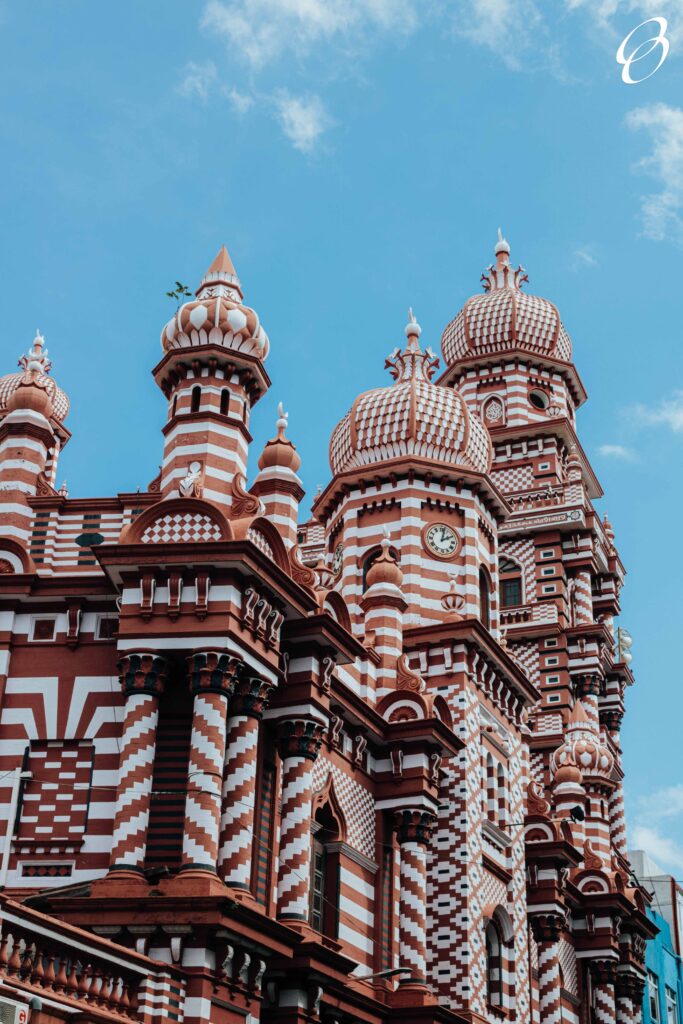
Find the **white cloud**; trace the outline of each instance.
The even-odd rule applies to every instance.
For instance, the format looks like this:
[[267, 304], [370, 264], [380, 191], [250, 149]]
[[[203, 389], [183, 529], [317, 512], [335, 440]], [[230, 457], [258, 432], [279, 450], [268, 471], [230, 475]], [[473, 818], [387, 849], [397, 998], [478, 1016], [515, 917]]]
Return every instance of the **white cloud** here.
[[587, 267], [593, 267], [598, 265], [598, 260], [593, 251], [592, 245], [579, 246], [574, 250], [572, 263], [573, 269], [579, 269]]
[[362, 45], [377, 32], [392, 33], [411, 33], [418, 25], [417, 7], [426, 6], [426, 0], [208, 0], [202, 12], [201, 26], [210, 33], [221, 38], [228, 48], [231, 58], [241, 60], [258, 69], [284, 54], [305, 54], [320, 44], [336, 40], [343, 45]]
[[674, 873], [678, 877], [683, 876], [683, 850], [674, 840], [662, 835], [656, 828], [638, 825], [630, 830], [630, 845], [632, 849], [642, 849], [661, 867]]
[[599, 454], [609, 458], [613, 458], [618, 460], [634, 462], [637, 458], [636, 453], [630, 448], [617, 444], [603, 444], [598, 447]]
[[238, 114], [243, 115], [247, 113], [254, 103], [254, 97], [248, 94], [242, 93], [233, 87], [226, 88], [225, 93], [229, 100], [233, 108]]
[[651, 176], [660, 185], [660, 191], [642, 197], [641, 209], [644, 235], [655, 240], [669, 239], [683, 247], [683, 110], [663, 103], [654, 103], [636, 108], [626, 116], [626, 124], [632, 130], [644, 130], [650, 137], [651, 151], [636, 164], [636, 168]]
[[533, 0], [456, 0], [454, 7], [454, 27], [456, 34], [486, 47], [492, 51], [512, 70], [521, 70], [529, 65], [529, 61], [541, 54], [550, 55], [550, 48], [539, 39], [546, 34], [546, 24], [539, 5]]
[[322, 134], [330, 124], [330, 120], [322, 102], [318, 96], [294, 96], [283, 90], [275, 99], [278, 120], [285, 135], [299, 151], [309, 154], [314, 151]]
[[642, 405], [636, 405], [633, 410], [634, 417], [645, 425], [663, 425], [668, 427], [675, 433], [683, 433], [683, 391], [675, 391], [671, 398], [665, 399], [657, 407], [649, 408]]
[[203, 63], [188, 62], [184, 67], [182, 80], [176, 89], [181, 95], [190, 98], [197, 98], [203, 102], [207, 100], [211, 91], [217, 80], [217, 73], [215, 65], [210, 61]]

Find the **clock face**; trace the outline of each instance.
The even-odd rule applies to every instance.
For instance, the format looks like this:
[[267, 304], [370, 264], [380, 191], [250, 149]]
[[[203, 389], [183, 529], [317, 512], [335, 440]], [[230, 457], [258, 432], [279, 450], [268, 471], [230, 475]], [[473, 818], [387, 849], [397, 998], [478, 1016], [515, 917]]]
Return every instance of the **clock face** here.
[[339, 576], [341, 574], [343, 557], [343, 544], [340, 542], [335, 549], [332, 562], [332, 570], [335, 576]]
[[438, 558], [449, 559], [455, 556], [459, 548], [459, 539], [457, 533], [450, 525], [442, 523], [434, 523], [427, 526], [423, 534], [425, 545], [430, 554]]

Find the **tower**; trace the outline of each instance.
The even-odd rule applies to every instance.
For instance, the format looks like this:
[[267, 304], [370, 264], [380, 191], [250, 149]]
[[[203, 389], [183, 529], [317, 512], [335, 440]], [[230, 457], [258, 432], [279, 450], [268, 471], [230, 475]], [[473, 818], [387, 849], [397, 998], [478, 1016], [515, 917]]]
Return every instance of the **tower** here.
[[154, 371], [155, 380], [168, 400], [168, 415], [164, 430], [164, 451], [160, 482], [161, 496], [205, 497], [225, 510], [244, 497], [251, 409], [271, 384], [263, 366], [269, 350], [269, 341], [255, 311], [244, 304], [242, 287], [226, 248], [222, 247], [201, 281], [194, 300], [181, 305], [162, 331], [161, 344], [164, 355]]

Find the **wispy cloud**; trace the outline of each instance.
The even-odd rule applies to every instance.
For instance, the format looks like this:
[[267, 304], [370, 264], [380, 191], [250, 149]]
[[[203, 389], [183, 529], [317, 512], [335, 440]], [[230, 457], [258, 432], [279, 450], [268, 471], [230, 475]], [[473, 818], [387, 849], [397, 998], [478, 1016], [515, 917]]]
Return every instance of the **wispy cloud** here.
[[300, 152], [310, 155], [315, 149], [321, 136], [331, 122], [320, 98], [315, 95], [305, 97], [292, 95], [284, 90], [275, 97], [275, 101], [278, 120], [285, 135]]
[[635, 849], [642, 849], [663, 869], [676, 873], [678, 877], [683, 877], [683, 847], [675, 840], [665, 833], [683, 816], [683, 783], [664, 787], [639, 799], [636, 804], [635, 823], [629, 831], [629, 845]]
[[241, 92], [233, 87], [227, 87], [224, 91], [232, 107], [238, 114], [243, 115], [247, 113], [254, 104], [255, 98], [251, 95]]
[[683, 390], [678, 390], [669, 398], [663, 400], [656, 406], [651, 408], [640, 404], [633, 407], [632, 413], [637, 421], [644, 425], [650, 425], [654, 426], [663, 425], [669, 428], [675, 433], [683, 433]]
[[572, 268], [576, 270], [591, 267], [597, 266], [599, 262], [591, 245], [585, 245], [576, 248], [573, 253]]
[[212, 89], [217, 84], [217, 71], [213, 62], [209, 61], [202, 63], [188, 62], [183, 69], [182, 78], [176, 89], [183, 96], [190, 98], [196, 98], [206, 103]]
[[683, 848], [669, 837], [662, 835], [658, 829], [646, 826], [637, 825], [630, 830], [630, 845], [632, 849], [643, 849], [658, 866], [675, 874], [680, 878], [683, 874]]
[[668, 239], [683, 247], [683, 110], [663, 103], [654, 103], [636, 108], [626, 116], [626, 125], [633, 131], [643, 130], [649, 135], [651, 151], [635, 165], [635, 169], [644, 172], [656, 181], [659, 190], [641, 197], [641, 208], [643, 235], [657, 241]]
[[605, 457], [625, 461], [632, 462], [637, 460], [637, 455], [634, 450], [625, 446], [617, 444], [603, 444], [598, 447], [599, 454]]
[[201, 18], [201, 27], [223, 40], [228, 48], [232, 59], [241, 59], [254, 68], [261, 68], [284, 54], [305, 55], [320, 44], [334, 42], [342, 46], [363, 45], [373, 33], [411, 33], [418, 25], [418, 8], [427, 6], [424, 0], [314, 0], [207, 0]]

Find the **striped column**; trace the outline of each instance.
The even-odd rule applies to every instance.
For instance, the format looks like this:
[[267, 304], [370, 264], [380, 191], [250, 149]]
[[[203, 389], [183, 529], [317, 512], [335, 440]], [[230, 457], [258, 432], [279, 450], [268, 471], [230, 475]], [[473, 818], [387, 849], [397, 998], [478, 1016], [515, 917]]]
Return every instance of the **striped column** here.
[[237, 682], [233, 696], [230, 701], [230, 714], [227, 725], [226, 751], [222, 793], [222, 810], [220, 826], [220, 845], [218, 857], [218, 874], [228, 885], [245, 890], [250, 889], [254, 834], [254, 816], [257, 772], [257, 758], [260, 722], [272, 688], [271, 684], [256, 676], [243, 675]]
[[120, 681], [126, 697], [126, 707], [121, 744], [120, 767], [109, 871], [133, 871], [141, 874], [145, 861], [158, 717], [158, 702], [166, 683], [166, 661], [162, 658], [146, 651], [125, 656], [118, 663]]
[[609, 804], [609, 814], [610, 832], [612, 843], [616, 849], [621, 855], [626, 856], [627, 850], [625, 812], [623, 790], [622, 784], [618, 783], [610, 797]]
[[575, 679], [575, 693], [580, 699], [592, 729], [597, 737], [600, 733], [599, 700], [601, 685], [600, 676], [593, 674], [587, 674]]
[[411, 975], [403, 977], [401, 984], [426, 986], [427, 959], [426, 952], [427, 866], [427, 849], [435, 823], [435, 816], [422, 810], [408, 809], [395, 813], [394, 824], [400, 849], [400, 889], [399, 946], [402, 963], [411, 968]]
[[316, 721], [299, 719], [282, 722], [279, 730], [278, 743], [282, 765], [282, 798], [277, 899], [277, 917], [284, 920], [309, 921], [310, 862], [311, 854], [311, 810], [313, 763], [318, 754], [323, 736], [323, 725]]
[[587, 571], [579, 571], [574, 579], [573, 598], [573, 624], [576, 626], [593, 623], [593, 609], [591, 579], [591, 574]]
[[228, 699], [233, 691], [236, 673], [241, 665], [239, 660], [224, 652], [196, 652], [188, 658], [189, 683], [194, 699], [183, 840], [182, 870], [199, 870], [214, 873], [217, 865], [221, 808], [221, 794], [226, 744], [226, 722]]
[[591, 965], [594, 974], [593, 995], [595, 1024], [615, 1024], [616, 1014], [615, 989], [616, 971], [616, 962], [608, 961], [598, 961]]
[[538, 947], [538, 982], [539, 1016], [543, 1024], [558, 1024], [562, 1021], [560, 965], [559, 956], [559, 941], [563, 927], [560, 915], [549, 914], [541, 916], [535, 916], [530, 919]]

